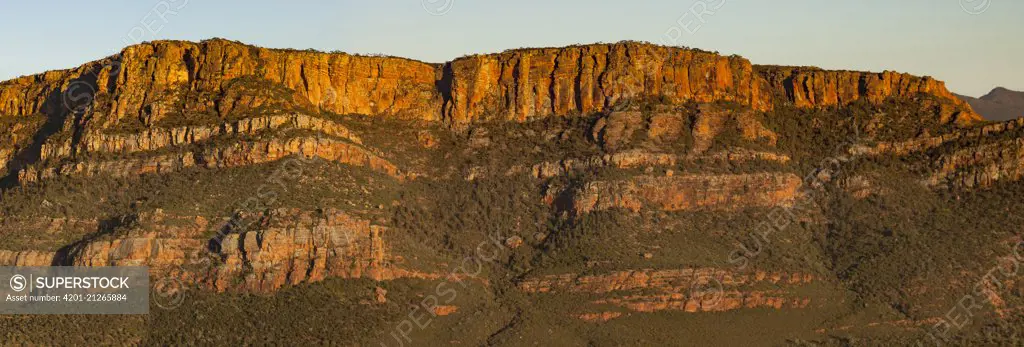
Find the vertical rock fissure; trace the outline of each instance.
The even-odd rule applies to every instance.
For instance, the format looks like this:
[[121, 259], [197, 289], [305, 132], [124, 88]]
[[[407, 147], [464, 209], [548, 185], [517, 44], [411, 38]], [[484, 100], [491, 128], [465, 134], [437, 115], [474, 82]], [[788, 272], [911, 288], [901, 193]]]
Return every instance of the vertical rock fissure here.
[[454, 80], [454, 74], [451, 61], [441, 65], [441, 76], [435, 83], [436, 90], [437, 90], [441, 97], [441, 108], [440, 110], [442, 122], [449, 125], [455, 122], [451, 113], [454, 108], [452, 96], [452, 91]]
[[579, 51], [577, 58], [577, 62], [575, 78], [574, 83], [574, 94], [575, 109], [579, 111], [582, 114], [586, 112], [583, 106], [583, 94], [582, 79], [584, 72], [584, 60], [585, 52]]

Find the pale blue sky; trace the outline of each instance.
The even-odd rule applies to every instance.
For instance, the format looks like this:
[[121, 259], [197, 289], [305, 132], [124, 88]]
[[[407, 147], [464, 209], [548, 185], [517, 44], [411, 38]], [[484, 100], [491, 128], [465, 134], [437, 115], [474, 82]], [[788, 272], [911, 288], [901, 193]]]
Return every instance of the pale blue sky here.
[[[757, 64], [812, 65], [825, 68], [878, 71], [891, 70], [931, 76], [947, 81], [952, 91], [977, 96], [998, 85], [1024, 91], [1024, 0], [862, 0], [841, 2], [836, 0], [672, 0], [486, 0], [240, 1], [212, 0], [26, 1], [0, 0], [0, 80], [54, 69], [71, 67], [115, 53], [128, 43], [158, 39], [200, 40], [217, 36], [267, 47], [310, 48], [358, 53], [382, 53], [439, 63], [465, 54], [493, 52], [516, 47], [559, 46], [577, 43], [612, 42], [628, 39], [677, 44], [746, 57]], [[692, 8], [703, 5], [715, 11], [701, 22], [691, 14], [681, 18]], [[166, 22], [158, 16], [169, 8], [177, 14], [165, 14]], [[971, 15], [964, 8], [983, 13]]]

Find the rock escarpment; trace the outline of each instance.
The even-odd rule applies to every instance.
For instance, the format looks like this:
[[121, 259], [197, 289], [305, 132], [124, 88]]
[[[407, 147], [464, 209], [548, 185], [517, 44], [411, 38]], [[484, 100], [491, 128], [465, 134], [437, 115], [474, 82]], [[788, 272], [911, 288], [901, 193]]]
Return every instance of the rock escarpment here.
[[[149, 266], [154, 275], [218, 291], [235, 290], [258, 292], [271, 292], [287, 285], [320, 281], [328, 277], [353, 278], [369, 278], [380, 280], [410, 277], [436, 279], [444, 276], [397, 267], [394, 261], [395, 257], [384, 235], [387, 229], [341, 211], [332, 209], [314, 212], [291, 209], [277, 209], [253, 215], [242, 215], [235, 218], [255, 220], [248, 223], [215, 223], [203, 217], [172, 215], [159, 211], [139, 216], [136, 221], [121, 232], [91, 237], [55, 252], [30, 250], [22, 251], [0, 250], [0, 266]], [[239, 225], [251, 226], [250, 230], [232, 230]], [[56, 228], [69, 228], [75, 226], [64, 223]], [[226, 226], [226, 231], [210, 232]]]
[[749, 61], [738, 57], [725, 57], [706, 52], [634, 43], [607, 44], [560, 48], [515, 50], [498, 54], [474, 56], [455, 60], [445, 67], [451, 71], [450, 96], [445, 106], [445, 118], [453, 123], [466, 123], [487, 119], [524, 121], [529, 119], [553, 115], [585, 114], [599, 111], [620, 101], [636, 98], [664, 98], [672, 103], [733, 101], [761, 111], [771, 108], [771, 103]]
[[876, 73], [849, 71], [830, 71], [813, 68], [758, 66], [758, 70], [764, 77], [772, 90], [783, 93], [788, 101], [797, 107], [805, 108], [810, 107], [845, 106], [864, 99], [873, 104], [879, 104], [890, 98], [908, 98], [920, 94], [931, 95], [943, 101], [942, 108], [939, 113], [943, 123], [953, 120], [965, 124], [978, 122], [983, 119], [971, 109], [967, 103], [959, 99], [946, 88], [944, 83], [929, 77], [920, 77], [907, 74], [888, 71], [881, 73]]
[[211, 98], [224, 91], [227, 83], [237, 78], [252, 77], [279, 84], [295, 92], [313, 106], [337, 113], [353, 113], [434, 118], [437, 109], [428, 106], [437, 95], [434, 85], [436, 69], [434, 65], [399, 58], [359, 56], [302, 51], [259, 48], [224, 40], [215, 39], [198, 43], [179, 41], [160, 41], [130, 46], [115, 56], [88, 64], [75, 70], [59, 71], [7, 82], [0, 86], [0, 114], [19, 116], [39, 112], [49, 114], [64, 106], [50, 103], [53, 91], [68, 92], [74, 82], [83, 82], [79, 86], [93, 90], [70, 90], [71, 94], [93, 91], [95, 106], [110, 109], [103, 122], [108, 124], [125, 117], [144, 117], [154, 122], [173, 112], [215, 112], [221, 110]]
[[[269, 97], [258, 93], [238, 94], [231, 82], [248, 78], [248, 82], [263, 81], [283, 87], [297, 98], [292, 104], [343, 114], [351, 113], [464, 123], [486, 119], [523, 120], [545, 116], [593, 113], [630, 98], [663, 98], [672, 103], [731, 101], [759, 110], [770, 110], [774, 104], [788, 100], [773, 100], [773, 91], [779, 91], [798, 107], [845, 105], [862, 98], [878, 103], [889, 97], [908, 97], [920, 92], [949, 100], [963, 112], [973, 114], [967, 105], [953, 96], [940, 81], [903, 74], [826, 71], [808, 68], [753, 67], [746, 59], [696, 50], [630, 42], [536, 49], [519, 49], [496, 54], [470, 56], [439, 65], [399, 58], [259, 48], [216, 38], [202, 42], [160, 41], [130, 46], [117, 55], [69, 70], [54, 71], [0, 83], [0, 115], [22, 116], [40, 113], [53, 115], [70, 106], [91, 106], [107, 113], [93, 122], [109, 125], [126, 117], [140, 117], [151, 123], [179, 113], [215, 113], [224, 116], [236, 108], [259, 106]], [[92, 105], [79, 105], [86, 97]]]
[[[250, 117], [315, 117], [318, 113], [351, 114], [440, 122], [457, 129], [482, 120], [524, 121], [555, 116], [590, 115], [634, 100], [655, 100], [676, 106], [692, 103], [731, 102], [754, 112], [770, 110], [784, 103], [803, 108], [846, 105], [862, 99], [878, 104], [888, 99], [930, 95], [940, 100], [935, 116], [943, 122], [972, 123], [979, 119], [967, 104], [953, 97], [938, 80], [888, 72], [881, 74], [754, 66], [743, 58], [689, 49], [633, 42], [519, 50], [460, 58], [444, 64], [430, 64], [402, 58], [261, 48], [221, 39], [200, 42], [160, 41], [130, 46], [118, 54], [71, 69], [18, 78], [0, 83], [0, 116], [12, 130], [10, 141], [0, 144], [0, 161], [11, 172], [32, 164], [100, 152], [123, 154], [160, 149], [238, 133]], [[673, 138], [677, 134], [668, 126], [680, 120], [659, 116], [652, 120], [651, 137]], [[746, 116], [740, 118], [745, 136], [773, 138]], [[699, 118], [702, 134], [714, 130], [716, 117]], [[328, 134], [337, 133], [328, 124], [307, 129]]]

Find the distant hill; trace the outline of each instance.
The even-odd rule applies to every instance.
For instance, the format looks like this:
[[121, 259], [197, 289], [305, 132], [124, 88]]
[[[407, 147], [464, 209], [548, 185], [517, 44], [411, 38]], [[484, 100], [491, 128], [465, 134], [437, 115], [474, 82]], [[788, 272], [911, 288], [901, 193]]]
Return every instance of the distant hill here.
[[957, 95], [961, 99], [967, 101], [977, 113], [981, 114], [986, 120], [1006, 120], [1019, 118], [1024, 116], [1024, 92], [1010, 90], [1002, 87], [997, 87], [986, 95], [979, 98]]

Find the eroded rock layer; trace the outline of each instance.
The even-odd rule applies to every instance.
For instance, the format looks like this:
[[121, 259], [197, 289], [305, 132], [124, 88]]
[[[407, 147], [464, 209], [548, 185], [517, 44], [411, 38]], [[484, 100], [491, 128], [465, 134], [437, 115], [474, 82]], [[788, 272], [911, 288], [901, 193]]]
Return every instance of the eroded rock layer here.
[[[811, 298], [794, 294], [795, 289], [812, 283], [816, 280], [812, 274], [790, 273], [769, 273], [761, 271], [746, 273], [711, 268], [658, 270], [650, 269], [623, 271], [594, 275], [563, 274], [526, 278], [517, 285], [520, 289], [529, 293], [570, 293], [600, 295], [600, 299], [589, 302], [593, 307], [612, 306], [633, 312], [648, 313], [661, 311], [700, 312], [718, 312], [745, 309], [767, 308], [776, 309], [804, 309], [812, 302]], [[624, 313], [617, 311], [577, 314], [576, 317], [589, 322], [603, 322], [620, 317]]]
[[12, 251], [0, 250], [0, 266], [149, 266], [152, 273], [160, 278], [168, 278], [218, 291], [235, 290], [270, 292], [287, 285], [320, 281], [327, 277], [388, 279], [412, 277], [436, 279], [444, 276], [396, 267], [384, 234], [387, 229], [341, 211], [331, 209], [315, 212], [292, 209], [277, 209], [253, 215], [243, 215], [225, 223], [214, 223], [204, 217], [169, 215], [160, 211], [140, 216], [137, 222], [120, 233], [91, 237], [56, 252], [30, 250]]
[[646, 176], [640, 176], [626, 180], [589, 182], [572, 194], [571, 208], [575, 214], [585, 214], [589, 212], [619, 208], [635, 212], [645, 208], [668, 211], [721, 210], [734, 210], [750, 207], [762, 207], [785, 206], [792, 203], [799, 195], [802, 179], [792, 174], [761, 173], [761, 174], [727, 175]]
[[402, 180], [406, 176], [395, 165], [362, 147], [346, 141], [319, 137], [296, 137], [298, 138], [239, 142], [197, 151], [185, 151], [177, 153], [152, 155], [143, 157], [100, 161], [92, 160], [38, 167], [27, 167], [19, 173], [19, 181], [27, 183], [40, 181], [59, 176], [75, 176], [84, 177], [100, 175], [123, 177], [153, 173], [169, 173], [190, 167], [217, 168], [225, 168], [245, 166], [271, 162], [295, 155], [301, 158], [317, 158], [371, 169]]

